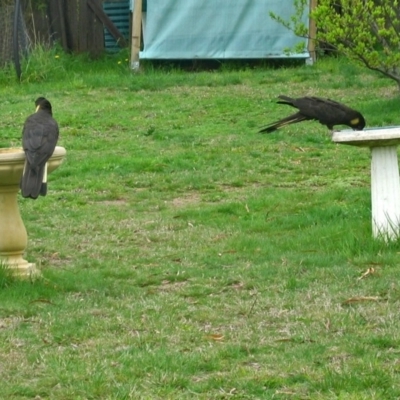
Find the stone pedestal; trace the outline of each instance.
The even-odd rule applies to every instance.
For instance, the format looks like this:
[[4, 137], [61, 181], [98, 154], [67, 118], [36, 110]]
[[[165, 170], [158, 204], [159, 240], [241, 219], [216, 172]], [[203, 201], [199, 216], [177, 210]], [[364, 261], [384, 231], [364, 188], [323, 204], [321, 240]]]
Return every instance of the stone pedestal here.
[[[0, 263], [13, 270], [16, 275], [27, 277], [38, 273], [34, 264], [28, 263], [23, 257], [27, 244], [27, 233], [19, 211], [17, 197], [19, 190], [19, 184], [23, 171], [25, 160], [25, 154], [21, 148], [8, 148], [4, 149], [0, 149]], [[48, 163], [48, 173], [50, 173], [58, 167], [61, 163], [67, 151], [62, 147], [56, 147], [54, 152]]]
[[386, 240], [396, 240], [400, 235], [400, 182], [397, 151], [397, 147], [400, 142], [400, 127], [390, 127], [386, 128], [379, 128], [369, 129], [362, 131], [350, 131], [350, 130], [335, 132], [332, 137], [333, 142], [341, 144], [345, 144], [363, 147], [369, 147], [371, 151], [371, 192], [372, 214], [372, 228], [373, 236], [377, 238], [380, 237]]

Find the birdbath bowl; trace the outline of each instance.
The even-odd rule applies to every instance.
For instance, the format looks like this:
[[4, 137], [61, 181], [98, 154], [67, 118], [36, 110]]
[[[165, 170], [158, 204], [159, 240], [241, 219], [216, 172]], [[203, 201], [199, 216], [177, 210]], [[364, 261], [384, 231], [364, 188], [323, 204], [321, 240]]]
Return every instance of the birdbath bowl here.
[[[24, 167], [25, 159], [25, 154], [22, 148], [4, 148], [0, 150], [0, 263], [8, 268], [12, 269], [14, 274], [23, 277], [29, 277], [38, 273], [34, 264], [27, 262], [23, 257], [24, 252], [27, 245], [27, 232], [20, 215], [17, 200], [17, 195], [19, 191], [19, 186]], [[62, 147], [57, 146], [53, 154], [48, 162], [48, 173], [54, 171], [62, 162], [67, 151]]]
[[382, 238], [387, 241], [399, 239], [400, 233], [400, 182], [397, 151], [397, 147], [400, 143], [400, 127], [371, 128], [361, 131], [346, 130], [334, 133], [332, 137], [332, 141], [339, 144], [344, 144], [362, 147], [369, 147], [371, 150], [371, 192], [372, 216], [372, 231], [375, 238]]

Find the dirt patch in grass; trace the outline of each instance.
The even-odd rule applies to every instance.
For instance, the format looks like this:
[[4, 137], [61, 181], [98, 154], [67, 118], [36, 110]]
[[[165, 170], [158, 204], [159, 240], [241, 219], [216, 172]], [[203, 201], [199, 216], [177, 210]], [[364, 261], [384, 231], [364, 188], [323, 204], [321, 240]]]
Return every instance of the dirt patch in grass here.
[[185, 207], [189, 205], [197, 204], [201, 202], [201, 198], [200, 194], [196, 193], [191, 193], [186, 195], [179, 197], [174, 198], [170, 203], [171, 203], [173, 207], [177, 208], [181, 208]]

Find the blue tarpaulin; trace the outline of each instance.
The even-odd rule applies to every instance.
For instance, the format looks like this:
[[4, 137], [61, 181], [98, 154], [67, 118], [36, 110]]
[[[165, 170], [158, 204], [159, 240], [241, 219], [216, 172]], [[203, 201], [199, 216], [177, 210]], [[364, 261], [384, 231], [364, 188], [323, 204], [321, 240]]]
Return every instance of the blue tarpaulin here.
[[[307, 45], [306, 39], [301, 39], [297, 37], [290, 31], [272, 19], [269, 14], [271, 11], [287, 20], [295, 12], [292, 0], [147, 0], [146, 11], [143, 15], [143, 50], [140, 54], [140, 59], [248, 59], [277, 58], [288, 57], [284, 50], [302, 41]], [[309, 52], [298, 54], [290, 54], [290, 58], [309, 58]], [[307, 24], [307, 14], [303, 21]]]

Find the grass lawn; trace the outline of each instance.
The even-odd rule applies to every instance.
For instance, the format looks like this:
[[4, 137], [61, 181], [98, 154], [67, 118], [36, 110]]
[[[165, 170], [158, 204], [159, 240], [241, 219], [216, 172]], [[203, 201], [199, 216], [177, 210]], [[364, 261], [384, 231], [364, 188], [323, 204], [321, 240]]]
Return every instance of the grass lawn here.
[[313, 66], [221, 68], [217, 71], [186, 71], [148, 66], [140, 74], [130, 74], [123, 56], [95, 62], [51, 53], [24, 66], [23, 83], [16, 84], [10, 70], [0, 71], [0, 146], [19, 145], [23, 121], [34, 109], [33, 100], [42, 94], [50, 100], [62, 133], [58, 144], [67, 148], [67, 160], [49, 177], [48, 196], [34, 201], [18, 198], [29, 239], [26, 258], [42, 269], [43, 279], [33, 282], [16, 281], [3, 272], [0, 276], [0, 398], [9, 399], [400, 399], [400, 330], [399, 243], [384, 244], [371, 238], [370, 151], [331, 143], [327, 128], [313, 121], [294, 125], [267, 136], [256, 133], [260, 127], [294, 111], [274, 101], [279, 94], [329, 97], [362, 111], [369, 127], [400, 124], [400, 97], [395, 83], [340, 60], [326, 59]]

